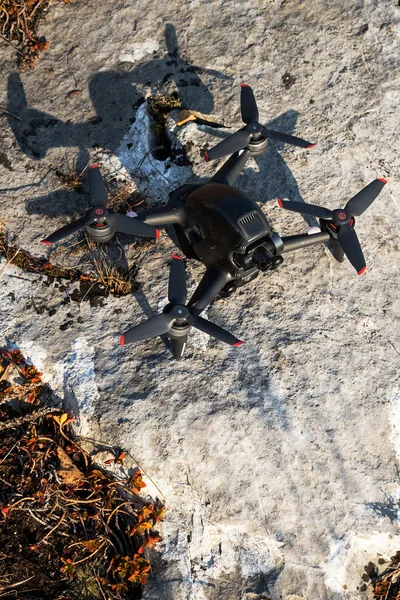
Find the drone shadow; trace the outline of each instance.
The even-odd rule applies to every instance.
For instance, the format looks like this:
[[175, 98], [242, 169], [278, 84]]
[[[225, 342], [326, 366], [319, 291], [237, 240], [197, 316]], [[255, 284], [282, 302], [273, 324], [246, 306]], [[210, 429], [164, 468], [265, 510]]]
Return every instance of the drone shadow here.
[[[266, 174], [266, 177], [262, 178], [252, 169], [246, 169], [241, 175], [238, 180], [238, 185], [249, 190], [256, 190], [257, 196], [257, 200], [262, 204], [277, 198], [288, 198], [292, 201], [305, 203], [305, 201], [300, 192], [296, 179], [291, 170], [280, 153], [284, 149], [285, 144], [272, 140], [268, 140], [268, 146], [266, 152], [260, 157], [255, 159], [258, 168], [260, 172]], [[289, 110], [265, 124], [266, 128], [279, 131], [290, 135], [294, 135], [299, 114], [297, 111]], [[301, 215], [309, 227], [318, 226], [318, 221], [312, 217]], [[304, 149], [296, 149], [300, 152], [304, 152]]]
[[[22, 152], [34, 160], [42, 160], [49, 150], [55, 148], [73, 148], [78, 150], [74, 169], [79, 172], [87, 166], [90, 156], [90, 151], [98, 147], [115, 152], [134, 121], [137, 109], [144, 100], [141, 89], [145, 85], [155, 91], [167, 91], [176, 88], [185, 106], [206, 114], [211, 113], [214, 107], [213, 95], [201, 78], [202, 72], [219, 79], [229, 79], [228, 75], [191, 64], [181, 56], [174, 26], [168, 22], [164, 32], [166, 53], [161, 56], [155, 55], [139, 64], [121, 62], [115, 70], [96, 73], [89, 81], [89, 91], [95, 115], [83, 122], [73, 123], [69, 120], [65, 121], [29, 106], [19, 73], [11, 73], [8, 80], [8, 98], [7, 109], [10, 113], [18, 115], [21, 120], [9, 118], [8, 123]], [[284, 145], [271, 141], [266, 153], [256, 160], [259, 169], [265, 175], [261, 178], [253, 169], [247, 168], [237, 181], [238, 185], [245, 188], [263, 203], [279, 196], [286, 196], [296, 201], [303, 201], [295, 177], [279, 153]], [[86, 194], [62, 188], [26, 201], [27, 214], [39, 214], [51, 217], [63, 216], [76, 217], [89, 207]], [[266, 125], [289, 134], [294, 133], [298, 115], [297, 111], [289, 110]], [[132, 238], [120, 235], [118, 239], [118, 252], [127, 244], [131, 244]], [[127, 263], [124, 249], [118, 263], [126, 269]], [[226, 136], [225, 131], [218, 131], [214, 129], [212, 133], [221, 138]], [[110, 242], [107, 251], [114, 253]], [[152, 312], [147, 302], [146, 313]]]
[[[96, 115], [84, 122], [76, 123], [65, 121], [29, 106], [19, 72], [11, 73], [8, 80], [8, 108], [10, 112], [19, 116], [19, 120], [9, 117], [8, 122], [21, 151], [34, 160], [42, 160], [49, 150], [55, 148], [73, 148], [78, 150], [73, 169], [80, 173], [89, 163], [91, 149], [100, 148], [115, 152], [134, 121], [137, 109], [144, 100], [141, 89], [144, 85], [157, 92], [165, 92], [177, 89], [184, 105], [207, 114], [214, 109], [213, 94], [203, 82], [200, 75], [207, 74], [219, 79], [227, 79], [231, 77], [218, 71], [206, 69], [192, 64], [181, 56], [174, 26], [169, 22], [164, 31], [165, 43], [163, 51], [138, 65], [124, 62], [118, 64], [116, 70], [96, 73], [89, 81], [89, 94]], [[53, 217], [62, 216], [76, 217], [90, 206], [84, 194], [62, 188], [26, 201], [27, 214], [39, 214]], [[120, 236], [121, 245], [132, 242], [128, 236]], [[82, 183], [87, 189], [87, 181]], [[10, 189], [2, 189], [5, 194]]]
[[65, 121], [29, 106], [19, 73], [11, 73], [8, 80], [8, 97], [7, 110], [18, 115], [21, 120], [9, 118], [8, 123], [22, 152], [33, 159], [39, 160], [45, 157], [49, 149], [60, 147], [78, 147], [80, 156], [77, 168], [83, 169], [89, 158], [87, 149], [101, 147], [115, 152], [122, 138], [134, 121], [134, 112], [143, 100], [141, 85], [151, 86], [153, 90], [167, 90], [169, 85], [174, 84], [184, 105], [204, 113], [212, 112], [214, 105], [212, 93], [202, 81], [200, 75], [205, 72], [219, 79], [226, 79], [230, 77], [220, 72], [206, 69], [193, 65], [180, 56], [177, 38], [174, 26], [170, 22], [165, 29], [165, 45], [167, 52], [163, 57], [154, 56], [151, 60], [133, 66], [129, 63], [123, 62], [118, 65], [118, 70], [99, 72], [92, 77], [89, 83], [89, 93], [96, 115], [84, 122], [76, 123]]

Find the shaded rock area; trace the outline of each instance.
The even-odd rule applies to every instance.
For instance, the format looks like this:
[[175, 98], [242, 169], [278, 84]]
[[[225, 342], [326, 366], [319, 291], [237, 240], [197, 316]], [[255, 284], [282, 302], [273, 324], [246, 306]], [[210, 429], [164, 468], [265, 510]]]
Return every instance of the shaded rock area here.
[[[114, 179], [131, 183], [144, 200], [137, 211], [167, 200], [170, 187], [207, 180], [219, 162], [206, 164], [201, 155], [240, 125], [240, 82], [250, 83], [256, 93], [261, 123], [319, 144], [308, 151], [271, 142], [264, 156], [248, 163], [237, 184], [260, 203], [273, 228], [281, 235], [299, 234], [315, 223], [278, 208], [277, 197], [338, 208], [377, 176], [390, 180], [377, 200], [356, 223], [367, 264], [367, 273], [358, 278], [348, 261], [338, 264], [323, 245], [288, 255], [280, 268], [253, 281], [226, 300], [218, 300], [207, 311], [208, 318], [246, 341], [240, 348], [226, 347], [198, 332], [191, 332], [184, 361], [176, 363], [160, 339], [121, 348], [118, 336], [166, 304], [170, 256], [177, 250], [169, 231], [155, 244], [119, 235], [106, 247], [121, 267], [134, 262], [140, 291], [123, 297], [108, 295], [98, 303], [65, 301], [79, 284], [47, 286], [41, 274], [27, 273], [0, 257], [0, 330], [3, 344], [15, 342], [47, 377], [53, 391], [78, 413], [81, 434], [128, 449], [164, 494], [168, 508], [159, 550], [152, 549], [154, 568], [143, 596], [148, 600], [345, 600], [370, 598], [371, 564], [389, 560], [400, 548], [398, 525], [400, 439], [399, 206], [399, 7], [389, 0], [227, 2], [220, 0], [159, 3], [123, 0], [91, 1], [51, 7], [40, 31], [52, 43], [33, 72], [17, 73], [14, 49], [0, 44], [0, 105], [22, 120], [1, 115], [0, 146], [0, 217], [7, 227], [10, 243], [62, 267], [83, 269], [91, 258], [80, 233], [49, 249], [38, 241], [88, 208], [87, 182], [80, 193], [61, 186], [55, 171], [65, 171], [67, 163], [80, 172], [88, 162], [99, 162], [111, 189]], [[171, 112], [165, 127], [172, 151], [154, 158], [152, 125], [146, 107], [146, 96], [177, 93], [184, 106], [226, 126], [220, 129], [190, 122], [178, 128]], [[187, 285], [192, 291], [204, 272], [200, 263], [186, 262]]]

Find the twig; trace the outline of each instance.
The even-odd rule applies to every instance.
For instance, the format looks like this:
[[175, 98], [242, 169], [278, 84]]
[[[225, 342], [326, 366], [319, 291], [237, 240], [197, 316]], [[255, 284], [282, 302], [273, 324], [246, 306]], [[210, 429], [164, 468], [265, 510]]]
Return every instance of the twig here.
[[[165, 496], [158, 486], [157, 486], [153, 480], [147, 473], [145, 470], [133, 455], [128, 451], [126, 451], [127, 455], [131, 457], [131, 458], [136, 464], [139, 468], [142, 473], [149, 479], [154, 486], [160, 493], [165, 502]], [[94, 444], [99, 445], [110, 448], [115, 448], [115, 444], [113, 445], [103, 441], [88, 437], [84, 436], [80, 436], [80, 440], [86, 440]], [[122, 486], [122, 482], [117, 481], [116, 483]]]
[[35, 577], [37, 575], [33, 575], [33, 576], [19, 582], [2, 587], [0, 587], [0, 592], [5, 591], [14, 587], [16, 587], [22, 585]]
[[37, 545], [41, 544], [43, 542], [60, 526], [64, 519], [66, 515], [66, 511], [64, 511], [64, 512], [57, 524], [46, 534], [44, 538], [37, 543]]
[[21, 499], [10, 505], [9, 508], [15, 509], [13, 508], [18, 505], [20, 503], [26, 501], [31, 500], [33, 501], [37, 499], [33, 497], [25, 497]]
[[18, 439], [5, 456], [1, 459], [0, 460], [0, 464], [4, 464], [4, 463], [6, 459], [13, 450], [22, 439], [23, 435], [20, 439]]
[[89, 559], [93, 556], [98, 552], [99, 552], [101, 548], [103, 548], [106, 543], [110, 543], [109, 541], [105, 539], [104, 543], [100, 545], [98, 549], [97, 549], [92, 553], [88, 556], [78, 561], [72, 563], [74, 566], [83, 562], [84, 562]]
[[77, 499], [73, 500], [64, 500], [65, 504], [87, 504], [95, 502], [99, 502], [101, 500], [98, 498], [96, 498], [92, 500], [81, 500]]
[[22, 250], [18, 249], [14, 255], [13, 255], [11, 259], [7, 260], [7, 263], [9, 264], [13, 263], [12, 262], [20, 252]]
[[[97, 583], [101, 593], [103, 597], [103, 600], [107, 600], [107, 598], [103, 590], [100, 578], [97, 574], [96, 576], [95, 574], [95, 580]], [[95, 572], [93, 568], [92, 570], [94, 574], [96, 573]]]
[[10, 42], [1, 34], [0, 33], [0, 37], [9, 45], [15, 50], [22, 56], [24, 56], [24, 53], [22, 52], [17, 48]]
[[0, 481], [1, 481], [5, 484], [10, 487], [13, 487], [13, 485], [8, 482], [1, 477], [0, 476]]
[[4, 370], [1, 376], [0, 377], [0, 382], [2, 381], [7, 374], [10, 367], [15, 363], [11, 362], [10, 362]]
[[0, 106], [0, 110], [1, 110], [7, 114], [8, 115], [12, 117], [21, 121], [23, 120], [19, 117], [15, 115], [7, 110], [2, 106]]
[[84, 460], [85, 464], [85, 470], [87, 470], [89, 465], [88, 460], [88, 453], [82, 448], [73, 440], [68, 437], [68, 436], [64, 434], [63, 429], [63, 427], [60, 427], [60, 432], [63, 438], [67, 440], [68, 442], [77, 448], [78, 451], [82, 456]]
[[46, 527], [47, 527], [47, 524], [43, 521], [36, 517], [30, 509], [27, 509], [27, 511], [33, 519], [40, 523], [42, 525]]
[[[117, 512], [119, 508], [127, 504], [131, 504], [133, 502], [129, 501], [127, 501], [120, 504], [116, 507], [114, 509], [111, 513], [107, 519], [107, 523], [108, 525], [113, 515]], [[134, 515], [129, 515], [132, 516]]]

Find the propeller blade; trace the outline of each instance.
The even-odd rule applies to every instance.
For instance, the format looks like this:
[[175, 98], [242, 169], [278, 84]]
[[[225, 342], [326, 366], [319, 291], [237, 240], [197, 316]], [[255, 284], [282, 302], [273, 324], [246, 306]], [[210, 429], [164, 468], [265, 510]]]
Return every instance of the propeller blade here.
[[173, 255], [169, 278], [168, 297], [169, 302], [173, 305], [185, 305], [186, 301], [187, 293], [185, 271], [185, 265], [183, 259], [177, 255]]
[[85, 227], [89, 225], [93, 222], [93, 216], [90, 210], [85, 216], [74, 221], [66, 225], [59, 229], [43, 240], [40, 242], [47, 245], [57, 242], [71, 234], [76, 232]]
[[297, 213], [310, 215], [319, 218], [327, 220], [332, 220], [334, 214], [329, 209], [322, 207], [305, 203], [299, 202], [287, 201], [278, 199], [278, 203], [280, 207]]
[[229, 154], [232, 154], [243, 149], [247, 147], [251, 139], [251, 133], [247, 132], [247, 128], [242, 128], [219, 143], [208, 151], [205, 156], [206, 162], [213, 159], [220, 158]]
[[186, 317], [187, 322], [194, 327], [207, 334], [227, 344], [234, 346], [239, 346], [243, 344], [243, 342], [235, 337], [227, 331], [213, 323], [198, 316], [195, 316], [190, 314], [190, 315]]
[[351, 263], [357, 271], [360, 276], [366, 269], [366, 265], [364, 256], [355, 230], [349, 225], [347, 224], [340, 227], [337, 232], [338, 240], [341, 245], [344, 252]]
[[162, 313], [147, 320], [132, 328], [120, 337], [120, 344], [123, 345], [149, 339], [168, 333], [175, 319], [168, 313]]
[[353, 197], [349, 201], [346, 205], [345, 210], [349, 210], [347, 211], [354, 216], [358, 216], [362, 215], [365, 211], [372, 203], [377, 197], [387, 182], [387, 180], [382, 178], [378, 178], [373, 181], [359, 192]]
[[113, 229], [118, 232], [132, 235], [156, 238], [157, 240], [159, 237], [159, 232], [157, 228], [143, 222], [135, 217], [131, 217], [118, 213], [113, 213], [109, 212], [106, 217], [106, 223]]
[[247, 124], [252, 123], [257, 123], [259, 116], [256, 102], [254, 94], [252, 89], [249, 85], [245, 84], [241, 84], [241, 113], [243, 122]]
[[262, 135], [268, 138], [273, 139], [288, 144], [304, 148], [312, 148], [317, 145], [310, 142], [294, 136], [274, 131], [263, 127], [261, 131]]
[[108, 199], [106, 186], [98, 164], [95, 164], [89, 168], [88, 172], [90, 201], [93, 206], [106, 206]]

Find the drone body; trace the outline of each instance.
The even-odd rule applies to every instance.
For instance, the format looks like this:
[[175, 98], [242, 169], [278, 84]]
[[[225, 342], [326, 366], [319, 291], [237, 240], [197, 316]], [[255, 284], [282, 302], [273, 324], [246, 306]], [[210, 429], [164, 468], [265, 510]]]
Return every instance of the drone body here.
[[249, 86], [242, 84], [241, 101], [242, 119], [247, 125], [211, 149], [205, 157], [206, 161], [232, 154], [207, 183], [198, 185], [185, 185], [171, 192], [168, 205], [139, 214], [135, 219], [106, 209], [107, 197], [105, 185], [97, 164], [89, 170], [89, 184], [92, 207], [84, 217], [62, 228], [42, 242], [52, 243], [84, 227], [91, 238], [99, 242], [109, 241], [116, 231], [159, 238], [159, 227], [173, 226], [181, 252], [189, 259], [200, 261], [206, 268], [204, 275], [188, 303], [183, 259], [175, 254], [172, 258], [168, 292], [168, 302], [162, 313], [132, 328], [119, 338], [122, 345], [167, 334], [171, 342], [172, 352], [177, 360], [182, 359], [190, 328], [194, 327], [231, 346], [240, 346], [243, 342], [220, 327], [203, 318], [199, 315], [217, 296], [228, 297], [237, 288], [253, 280], [261, 272], [274, 269], [283, 262], [282, 254], [319, 243], [329, 243], [335, 258], [342, 263], [345, 254], [360, 275], [366, 269], [364, 257], [354, 228], [355, 216], [361, 215], [379, 194], [387, 180], [377, 178], [350, 200], [343, 209], [332, 211], [322, 207], [303, 203], [277, 200], [282, 208], [319, 218], [321, 231], [312, 235], [304, 234], [281, 238], [271, 227], [257, 203], [233, 185], [249, 158], [263, 155], [269, 138], [309, 149], [315, 145], [290, 135], [268, 130], [258, 123], [258, 112], [253, 92]]

